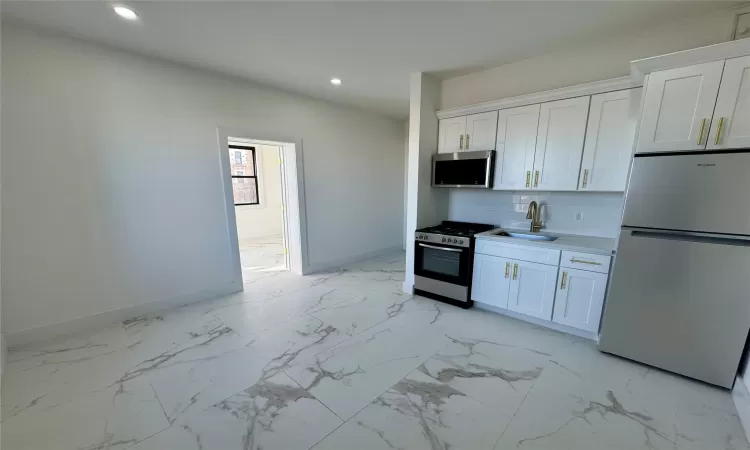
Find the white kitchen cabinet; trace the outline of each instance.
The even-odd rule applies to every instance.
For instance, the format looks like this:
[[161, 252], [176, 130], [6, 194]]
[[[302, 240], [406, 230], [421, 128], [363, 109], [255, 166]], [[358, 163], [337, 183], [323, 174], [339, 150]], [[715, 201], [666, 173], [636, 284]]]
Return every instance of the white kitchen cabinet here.
[[717, 99], [707, 145], [707, 149], [746, 148], [750, 146], [750, 56], [726, 60]]
[[640, 107], [642, 88], [636, 88], [595, 95], [591, 97], [591, 101], [578, 186], [579, 191], [625, 191]]
[[496, 156], [493, 189], [498, 190], [514, 190], [531, 188], [531, 175], [533, 168], [540, 109], [540, 104], [502, 110], [498, 112], [496, 144]]
[[654, 72], [648, 75], [636, 153], [701, 150], [706, 147], [717, 97], [722, 76], [724, 61], [716, 61], [707, 63]]
[[438, 153], [451, 153], [463, 151], [466, 127], [466, 116], [457, 117], [439, 120]]
[[482, 151], [495, 150], [496, 133], [498, 112], [496, 110], [484, 113], [476, 114], [466, 116], [466, 121], [464, 147], [463, 151]]
[[508, 309], [512, 311], [546, 320], [551, 320], [552, 316], [558, 268], [554, 266], [515, 260], [511, 269], [511, 278], [508, 303]]
[[562, 267], [558, 279], [552, 320], [557, 323], [594, 333], [598, 332], [603, 305], [608, 275], [604, 273], [600, 273]]
[[473, 275], [471, 295], [472, 300], [500, 308], [507, 308], [510, 282], [510, 273], [512, 264], [512, 260], [489, 255], [475, 254], [474, 259]]
[[559, 190], [572, 191], [577, 190], [590, 100], [590, 96], [579, 97], [541, 104], [536, 146], [532, 187], [536, 189], [551, 191]]

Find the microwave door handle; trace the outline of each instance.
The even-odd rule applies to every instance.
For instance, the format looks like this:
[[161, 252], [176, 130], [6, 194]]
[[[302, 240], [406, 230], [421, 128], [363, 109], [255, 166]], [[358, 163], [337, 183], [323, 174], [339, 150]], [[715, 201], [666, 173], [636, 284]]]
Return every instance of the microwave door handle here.
[[447, 248], [419, 243], [418, 245], [422, 247], [452, 252], [461, 252], [464, 250], [462, 249]]

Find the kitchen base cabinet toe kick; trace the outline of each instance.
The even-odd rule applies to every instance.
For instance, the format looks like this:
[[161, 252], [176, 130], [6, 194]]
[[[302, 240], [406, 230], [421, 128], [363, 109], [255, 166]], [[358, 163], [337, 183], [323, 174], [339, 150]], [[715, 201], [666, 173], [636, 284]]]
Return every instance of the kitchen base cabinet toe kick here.
[[560, 331], [591, 339], [597, 340], [611, 257], [604, 255], [546, 249], [544, 262], [539, 262], [539, 248], [527, 247], [494, 242], [489, 246], [478, 245], [474, 257], [472, 298], [477, 307], [506, 315]]

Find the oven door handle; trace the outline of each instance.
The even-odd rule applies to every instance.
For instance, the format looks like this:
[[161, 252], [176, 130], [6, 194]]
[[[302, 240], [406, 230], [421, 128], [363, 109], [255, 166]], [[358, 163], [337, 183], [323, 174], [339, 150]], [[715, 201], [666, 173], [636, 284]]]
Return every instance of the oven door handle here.
[[422, 243], [417, 244], [422, 247], [452, 252], [461, 252], [464, 250], [462, 249], [447, 248], [443, 247], [430, 245]]

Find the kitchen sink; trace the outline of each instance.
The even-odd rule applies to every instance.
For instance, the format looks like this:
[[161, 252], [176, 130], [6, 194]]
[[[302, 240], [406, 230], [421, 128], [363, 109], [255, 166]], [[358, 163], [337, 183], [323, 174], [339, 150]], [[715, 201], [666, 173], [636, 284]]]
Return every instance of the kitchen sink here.
[[506, 236], [520, 239], [542, 241], [553, 241], [558, 238], [554, 236], [543, 235], [539, 234], [523, 233], [513, 232], [500, 231], [500, 232], [494, 234], [501, 236]]

